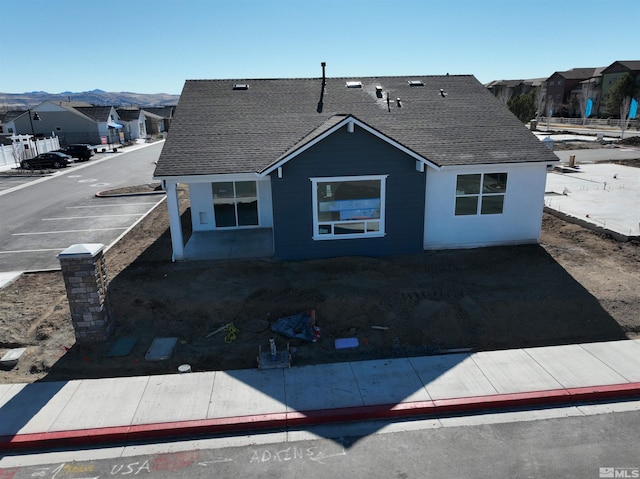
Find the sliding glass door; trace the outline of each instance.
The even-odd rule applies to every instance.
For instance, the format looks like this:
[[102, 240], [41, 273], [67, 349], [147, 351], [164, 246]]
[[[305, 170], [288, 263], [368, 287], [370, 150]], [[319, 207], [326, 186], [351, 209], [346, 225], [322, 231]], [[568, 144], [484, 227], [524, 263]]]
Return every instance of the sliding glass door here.
[[258, 226], [258, 211], [256, 182], [252, 181], [239, 181], [235, 182], [222, 182], [212, 183], [212, 187], [216, 227], [221, 228], [229, 227], [228, 228], [248, 226]]

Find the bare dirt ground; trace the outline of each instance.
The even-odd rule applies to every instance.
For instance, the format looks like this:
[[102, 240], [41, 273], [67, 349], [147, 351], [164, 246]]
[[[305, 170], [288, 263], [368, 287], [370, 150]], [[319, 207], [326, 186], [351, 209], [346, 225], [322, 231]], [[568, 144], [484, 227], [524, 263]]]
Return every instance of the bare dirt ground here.
[[[259, 345], [268, 349], [268, 339], [275, 336], [278, 347], [290, 343], [294, 365], [435, 354], [454, 349], [485, 350], [633, 338], [640, 338], [640, 243], [622, 243], [545, 214], [540, 245], [429, 252], [418, 255], [380, 258], [356, 257], [281, 263], [261, 260], [222, 262], [170, 263], [171, 250], [166, 209], [161, 205], [105, 254], [117, 327], [110, 342], [76, 345], [61, 272], [26, 274], [0, 292], [0, 356], [7, 348], [22, 347], [28, 349], [14, 368], [0, 371], [0, 383], [173, 373], [180, 364], [189, 363], [194, 371], [254, 368]], [[322, 335], [317, 343], [289, 340], [271, 332], [270, 326], [276, 319], [314, 308]], [[170, 359], [157, 362], [145, 362], [145, 354], [155, 336], [180, 338]], [[106, 356], [116, 339], [132, 336], [137, 339], [134, 349], [125, 357]], [[208, 334], [231, 321], [239, 331], [235, 339], [226, 343], [224, 331], [208, 338]], [[358, 348], [336, 350], [334, 344], [336, 338], [358, 338]], [[183, 215], [184, 225], [190, 225], [188, 208]], [[371, 329], [378, 325], [389, 329]]]

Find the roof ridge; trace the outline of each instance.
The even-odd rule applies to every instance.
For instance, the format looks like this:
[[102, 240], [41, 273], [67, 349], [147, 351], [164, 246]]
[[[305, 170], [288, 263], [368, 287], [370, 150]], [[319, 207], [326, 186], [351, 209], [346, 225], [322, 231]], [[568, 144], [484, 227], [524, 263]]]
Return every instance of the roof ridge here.
[[[432, 74], [415, 74], [411, 75], [362, 75], [340, 76], [326, 76], [325, 80], [347, 80], [356, 78], [359, 79], [415, 79], [416, 77], [431, 78], [474, 77], [472, 74], [440, 74], [436, 75]], [[315, 81], [322, 80], [322, 77], [288, 77], [266, 78], [258, 78], [247, 77], [243, 78], [215, 78], [187, 79], [186, 82], [226, 82], [269, 81]]]

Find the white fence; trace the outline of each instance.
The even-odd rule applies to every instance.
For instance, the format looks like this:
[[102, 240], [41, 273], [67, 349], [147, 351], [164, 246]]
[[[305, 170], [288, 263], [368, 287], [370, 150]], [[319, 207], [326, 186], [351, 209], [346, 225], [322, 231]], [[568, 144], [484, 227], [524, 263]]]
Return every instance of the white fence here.
[[17, 168], [22, 160], [36, 156], [36, 154], [52, 151], [60, 148], [59, 139], [55, 137], [33, 140], [31, 136], [27, 135], [19, 135], [11, 138], [15, 141], [12, 145], [4, 145], [0, 146], [0, 169]]
[[[573, 118], [553, 117], [549, 118], [542, 116], [539, 120], [539, 124], [542, 125], [548, 121], [553, 124], [561, 124], [578, 125], [602, 127], [610, 127], [619, 129], [621, 125], [621, 120], [613, 118], [605, 119], [591, 118], [587, 118], [586, 121], [582, 118]], [[636, 128], [639, 124], [639, 119], [630, 119], [628, 122], [628, 128]]]

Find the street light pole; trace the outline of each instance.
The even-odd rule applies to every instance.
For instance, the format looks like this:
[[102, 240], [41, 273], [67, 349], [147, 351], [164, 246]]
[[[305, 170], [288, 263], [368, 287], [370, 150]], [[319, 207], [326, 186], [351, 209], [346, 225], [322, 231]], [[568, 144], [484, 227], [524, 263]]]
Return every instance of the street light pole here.
[[28, 109], [28, 113], [30, 124], [31, 127], [33, 140], [36, 153], [36, 157], [38, 155], [37, 138], [36, 140], [35, 133], [33, 124], [33, 120], [39, 121], [40, 117], [38, 115], [36, 111], [34, 114], [33, 119], [32, 121], [31, 111], [32, 110]]

